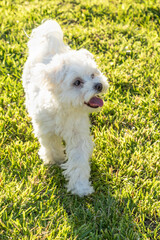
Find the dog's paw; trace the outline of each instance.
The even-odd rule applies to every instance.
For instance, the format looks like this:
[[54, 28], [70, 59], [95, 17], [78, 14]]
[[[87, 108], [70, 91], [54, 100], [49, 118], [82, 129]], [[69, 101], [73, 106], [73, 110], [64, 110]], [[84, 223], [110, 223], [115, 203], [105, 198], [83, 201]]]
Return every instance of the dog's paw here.
[[71, 186], [71, 184], [68, 184], [67, 188], [68, 192], [70, 192], [75, 195], [79, 195], [77, 196], [82, 197], [93, 193], [94, 191], [93, 187], [92, 187], [88, 181], [87, 185], [86, 183], [78, 182], [77, 183]]
[[63, 164], [66, 160], [65, 156], [61, 156], [54, 158], [54, 160], [56, 163], [57, 164], [61, 166], [61, 164]]
[[49, 151], [47, 152], [45, 148], [41, 147], [39, 151], [39, 155], [42, 160], [43, 160], [44, 165], [52, 165], [56, 163], [52, 155]]

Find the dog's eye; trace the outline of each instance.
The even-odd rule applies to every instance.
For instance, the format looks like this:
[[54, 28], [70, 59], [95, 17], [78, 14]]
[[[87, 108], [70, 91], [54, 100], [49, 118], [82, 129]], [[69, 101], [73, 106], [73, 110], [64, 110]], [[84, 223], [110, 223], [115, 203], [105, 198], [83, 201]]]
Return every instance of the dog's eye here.
[[91, 78], [93, 79], [95, 77], [94, 72], [92, 75], [91, 73]]
[[76, 79], [75, 83], [74, 81], [74, 86], [79, 86], [83, 84], [81, 83], [83, 83], [81, 79], [77, 78], [79, 79]]

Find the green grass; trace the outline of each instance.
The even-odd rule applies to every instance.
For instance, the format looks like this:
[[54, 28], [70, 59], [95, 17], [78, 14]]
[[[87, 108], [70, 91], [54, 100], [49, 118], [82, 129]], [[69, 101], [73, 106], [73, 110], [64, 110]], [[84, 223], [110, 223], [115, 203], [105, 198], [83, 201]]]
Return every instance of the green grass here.
[[[0, 91], [0, 159], [0, 239], [29, 239], [33, 240], [58, 239], [107, 240], [160, 239], [160, 140], [159, 136], [160, 86], [160, 0], [146, 0], [103, 1], [99, 0], [88, 1], [58, 0], [47, 1], [34, 0], [30, 1], [14, 0], [0, 0], [0, 21], [1, 25], [0, 38], [0, 58], [1, 62]], [[91, 196], [80, 198], [67, 193], [65, 186], [66, 183], [61, 170], [57, 166], [49, 167], [44, 166], [38, 156], [39, 143], [32, 133], [32, 127], [24, 105], [24, 93], [21, 80], [23, 66], [27, 56], [27, 49], [26, 44], [28, 40], [23, 29], [30, 35], [32, 29], [40, 24], [43, 19], [56, 19], [62, 27], [65, 41], [74, 49], [85, 48], [93, 53], [100, 68], [110, 80], [110, 88], [105, 97], [105, 105], [100, 113], [92, 114], [91, 119], [93, 125], [91, 130], [96, 144], [91, 161], [91, 178], [95, 191]]]

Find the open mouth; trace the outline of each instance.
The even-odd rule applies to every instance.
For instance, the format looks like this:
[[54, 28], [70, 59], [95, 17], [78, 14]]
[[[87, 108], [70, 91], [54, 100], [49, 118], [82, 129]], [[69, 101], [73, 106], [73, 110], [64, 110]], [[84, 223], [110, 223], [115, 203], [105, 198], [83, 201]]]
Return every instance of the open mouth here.
[[85, 103], [86, 105], [92, 108], [96, 108], [104, 106], [103, 105], [103, 100], [101, 98], [97, 97], [93, 97], [89, 100], [90, 101], [86, 103], [85, 101]]

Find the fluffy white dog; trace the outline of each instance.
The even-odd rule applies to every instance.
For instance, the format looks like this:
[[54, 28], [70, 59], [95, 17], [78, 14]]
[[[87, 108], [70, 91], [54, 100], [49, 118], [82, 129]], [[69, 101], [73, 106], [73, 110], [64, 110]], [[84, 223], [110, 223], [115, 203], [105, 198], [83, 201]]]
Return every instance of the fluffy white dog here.
[[[90, 133], [89, 113], [90, 113], [103, 106], [103, 101], [99, 98], [99, 94], [106, 91], [108, 84], [106, 77], [99, 71], [91, 53], [85, 49], [77, 50], [71, 50], [63, 41], [63, 33], [58, 23], [52, 20], [48, 20], [32, 31], [31, 37], [28, 43], [29, 51], [29, 55], [24, 67], [23, 78], [23, 84], [26, 95], [26, 106], [31, 117], [36, 137], [38, 138], [41, 146], [39, 154], [45, 164], [52, 164], [56, 163], [61, 164], [62, 169], [64, 169], [64, 175], [68, 181], [67, 189], [72, 193], [81, 196], [93, 193], [93, 188], [89, 180], [90, 174], [90, 168], [89, 159], [92, 153], [93, 147], [92, 139]], [[63, 139], [66, 144], [66, 158], [64, 152]], [[64, 163], [65, 159], [69, 159]]]

